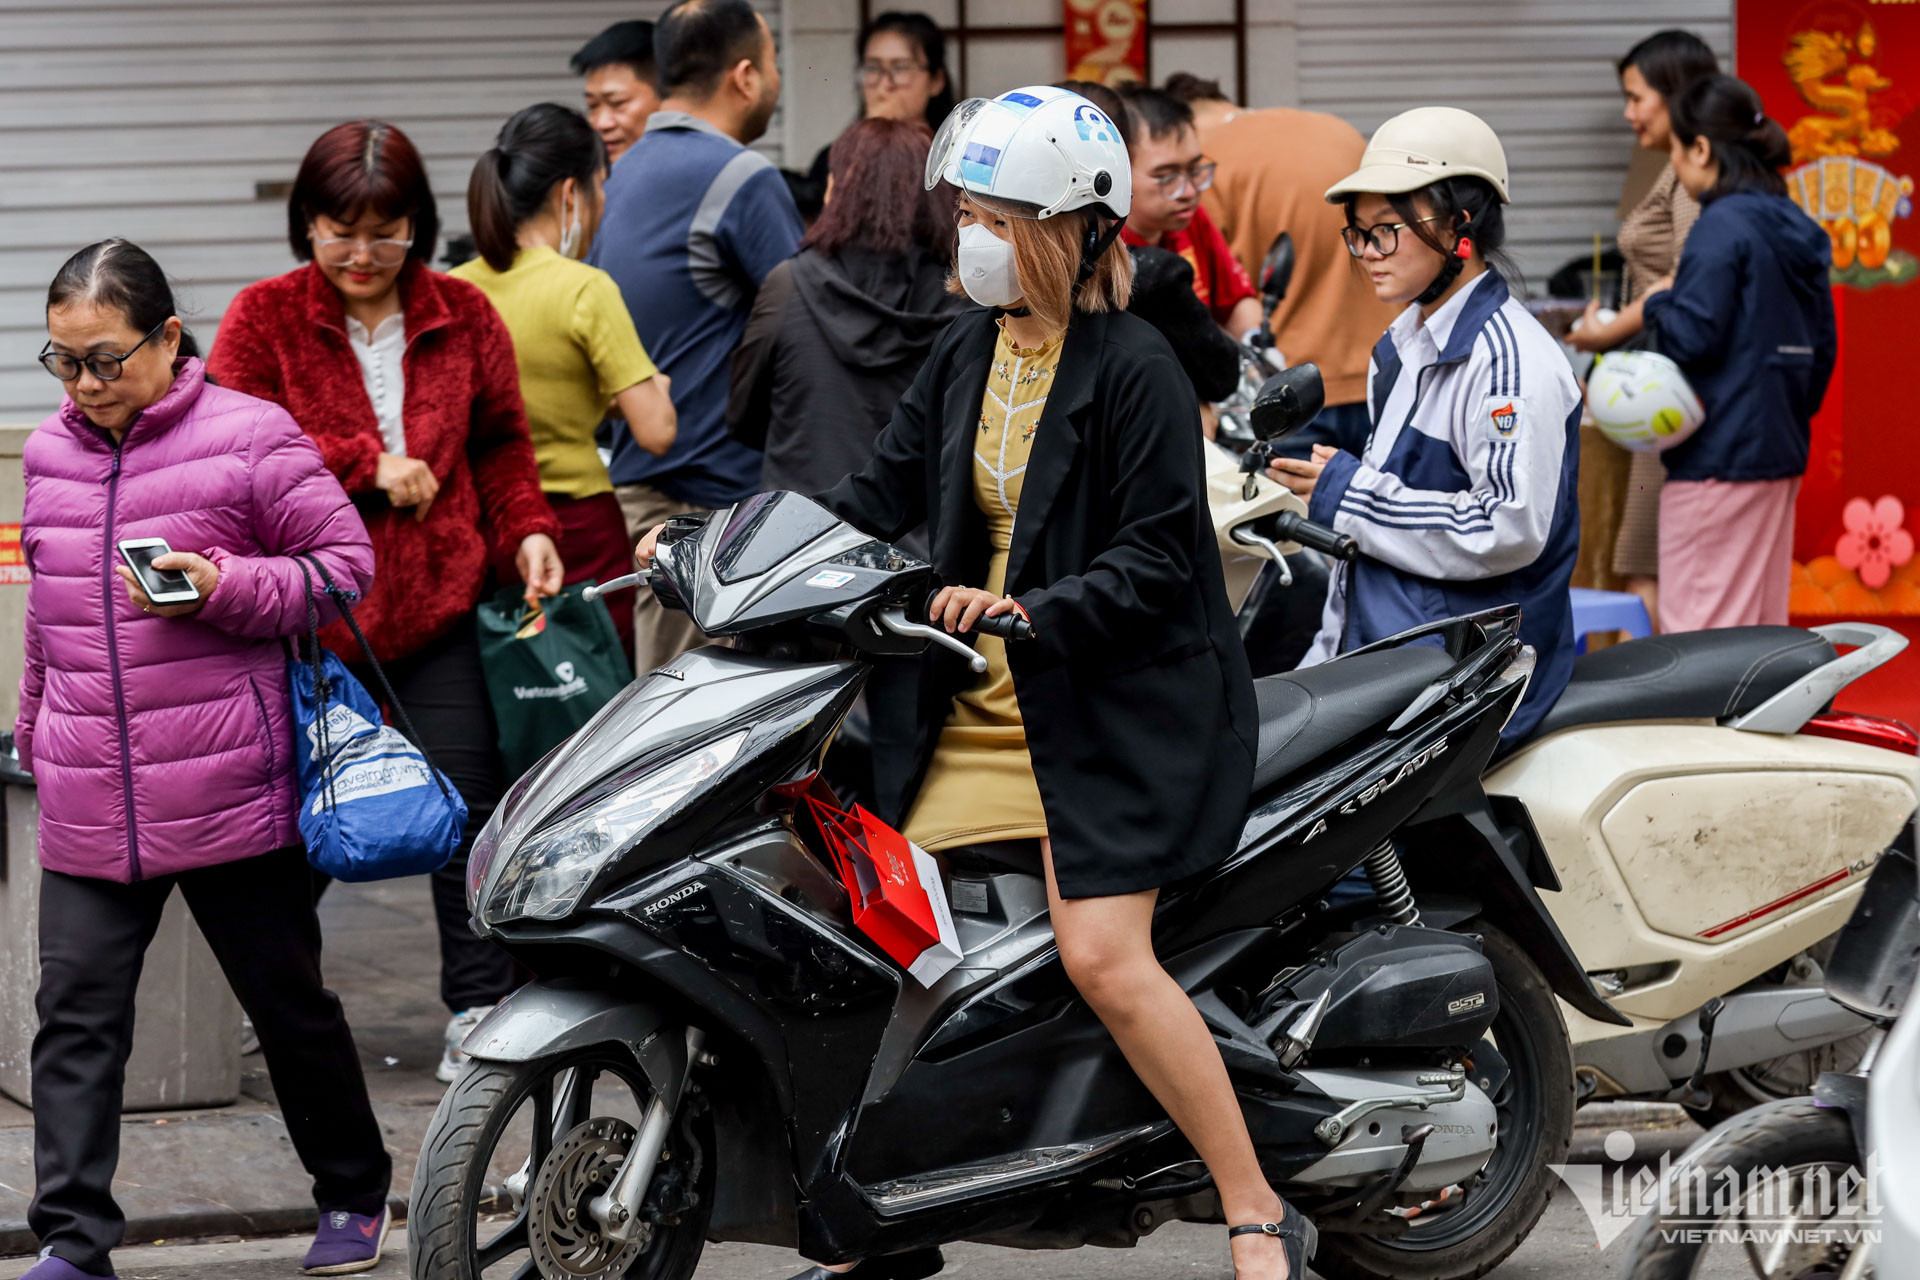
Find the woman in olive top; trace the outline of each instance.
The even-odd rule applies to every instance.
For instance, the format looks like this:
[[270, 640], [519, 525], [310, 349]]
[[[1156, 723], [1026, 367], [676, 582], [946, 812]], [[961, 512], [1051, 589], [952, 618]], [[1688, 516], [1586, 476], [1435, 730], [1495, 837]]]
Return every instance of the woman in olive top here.
[[[561, 524], [560, 553], [570, 581], [607, 580], [630, 572], [630, 545], [612, 483], [595, 447], [594, 430], [612, 405], [643, 450], [664, 454], [675, 439], [676, 421], [666, 375], [658, 372], [644, 350], [617, 285], [606, 273], [575, 260], [585, 253], [599, 220], [607, 163], [604, 144], [581, 114], [563, 106], [540, 103], [512, 116], [474, 168], [468, 191], [469, 216], [479, 256], [452, 271], [482, 289], [499, 311], [511, 335], [543, 490]], [[605, 597], [629, 660], [633, 655], [633, 598], [630, 590]]]

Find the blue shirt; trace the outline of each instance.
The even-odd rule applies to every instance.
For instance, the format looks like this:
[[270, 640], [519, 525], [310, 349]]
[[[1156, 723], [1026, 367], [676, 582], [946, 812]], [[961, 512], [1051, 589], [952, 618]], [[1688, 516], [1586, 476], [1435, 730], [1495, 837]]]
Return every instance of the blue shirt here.
[[661, 458], [647, 454], [625, 431], [615, 430], [610, 475], [616, 484], [645, 483], [690, 506], [714, 508], [740, 500], [758, 490], [762, 454], [731, 439], [725, 425], [731, 358], [744, 330], [758, 285], [774, 266], [795, 254], [804, 228], [784, 180], [770, 161], [699, 118], [677, 111], [658, 111], [649, 119], [647, 131], [618, 162], [607, 182], [605, 211], [589, 260], [616, 280], [646, 350], [669, 379], [678, 419], [677, 443]]

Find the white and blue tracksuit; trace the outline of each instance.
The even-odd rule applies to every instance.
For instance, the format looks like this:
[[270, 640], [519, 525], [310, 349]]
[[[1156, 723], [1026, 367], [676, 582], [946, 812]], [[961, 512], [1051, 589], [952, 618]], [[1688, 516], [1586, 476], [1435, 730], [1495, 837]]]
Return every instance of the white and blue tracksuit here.
[[1361, 457], [1342, 450], [1328, 462], [1310, 499], [1310, 519], [1354, 537], [1362, 554], [1333, 577], [1320, 631], [1303, 665], [1314, 664], [1417, 626], [1510, 602], [1522, 606], [1521, 638], [1536, 649], [1538, 662], [1528, 693], [1503, 735], [1508, 742], [1524, 737], [1555, 702], [1569, 679], [1575, 652], [1569, 589], [1578, 540], [1577, 477], [1581, 393], [1559, 346], [1509, 291], [1500, 273], [1490, 270], [1422, 322], [1417, 304], [1406, 308], [1375, 347], [1370, 367], [1371, 432]]

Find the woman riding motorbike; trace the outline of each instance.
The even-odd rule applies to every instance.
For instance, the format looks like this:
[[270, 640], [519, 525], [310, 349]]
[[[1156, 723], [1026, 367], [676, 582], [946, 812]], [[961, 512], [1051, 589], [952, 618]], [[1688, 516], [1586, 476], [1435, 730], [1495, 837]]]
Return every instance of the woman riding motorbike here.
[[1429, 106], [1387, 120], [1370, 140], [1359, 170], [1327, 191], [1327, 201], [1346, 205], [1346, 245], [1382, 300], [1406, 307], [1374, 349], [1369, 372], [1370, 433], [1361, 455], [1317, 445], [1311, 460], [1277, 459], [1273, 477], [1310, 501], [1310, 519], [1354, 537], [1362, 555], [1333, 578], [1308, 666], [1415, 626], [1511, 602], [1523, 605], [1522, 637], [1538, 655], [1532, 685], [1502, 736], [1509, 744], [1524, 738], [1553, 705], [1570, 677], [1574, 654], [1569, 588], [1577, 541], [1576, 476], [1581, 395], [1559, 347], [1489, 266], [1503, 245], [1508, 168], [1500, 141], [1486, 122], [1460, 109]]
[[[1115, 240], [1131, 202], [1129, 157], [1112, 122], [1084, 97], [1040, 86], [958, 106], [929, 154], [928, 177], [960, 188], [957, 284], [985, 309], [964, 313], [943, 335], [877, 441], [870, 464], [819, 499], [844, 519], [888, 541], [926, 522], [934, 565], [951, 584], [929, 608], [937, 624], [964, 634], [982, 617], [1017, 612], [1032, 624], [1033, 639], [1013, 644], [977, 637], [990, 669], [976, 681], [944, 650], [930, 650], [922, 668], [919, 787], [904, 830], [929, 851], [1037, 838], [1060, 956], [1071, 979], [1208, 1167], [1220, 1196], [1239, 1277], [1303, 1278], [1313, 1229], [1275, 1194], [1262, 1173], [1225, 1068], [1197, 1009], [1154, 957], [1150, 931], [1159, 887], [1212, 865], [1230, 852], [1250, 787], [1257, 722], [1251, 679], [1227, 601], [1203, 494], [1198, 403], [1171, 349], [1149, 324], [1125, 312], [1132, 262]], [[857, 1276], [893, 1276], [890, 1257], [859, 1265]], [[650, 562], [651, 535], [637, 553]]]

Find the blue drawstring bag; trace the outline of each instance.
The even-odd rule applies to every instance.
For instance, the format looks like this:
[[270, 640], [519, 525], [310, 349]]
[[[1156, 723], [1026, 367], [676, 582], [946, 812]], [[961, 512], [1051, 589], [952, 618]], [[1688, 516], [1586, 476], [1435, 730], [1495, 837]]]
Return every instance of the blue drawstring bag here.
[[[308, 590], [309, 631], [306, 656], [291, 655], [288, 662], [300, 807], [298, 823], [313, 868], [337, 880], [357, 882], [424, 874], [441, 868], [462, 840], [468, 809], [463, 799], [413, 740], [418, 738], [351, 612], [347, 593], [336, 586], [317, 558], [297, 556]], [[361, 646], [405, 734], [383, 723], [379, 707], [336, 655], [321, 646], [310, 563]]]

